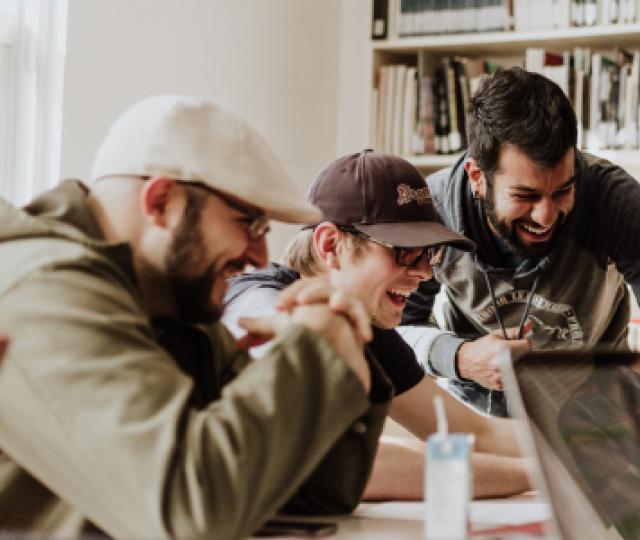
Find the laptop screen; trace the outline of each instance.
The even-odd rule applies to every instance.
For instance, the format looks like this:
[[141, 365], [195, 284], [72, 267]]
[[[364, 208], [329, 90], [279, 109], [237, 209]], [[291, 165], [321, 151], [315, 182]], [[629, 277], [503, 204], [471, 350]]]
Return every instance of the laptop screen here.
[[[514, 371], [518, 392], [529, 422], [537, 455], [555, 513], [564, 537], [579, 537], [576, 531], [599, 526], [610, 533], [608, 537], [640, 540], [640, 354], [619, 352], [537, 352], [528, 354], [516, 362]], [[590, 511], [600, 524], [585, 525]], [[515, 400], [507, 391], [510, 411]], [[579, 508], [579, 499], [583, 499], [583, 508]], [[513, 416], [522, 416], [516, 410]]]

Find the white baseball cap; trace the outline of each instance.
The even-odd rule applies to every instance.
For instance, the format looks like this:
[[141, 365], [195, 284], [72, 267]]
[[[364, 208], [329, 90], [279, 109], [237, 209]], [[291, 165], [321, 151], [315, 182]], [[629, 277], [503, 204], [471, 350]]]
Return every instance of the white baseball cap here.
[[93, 181], [112, 176], [165, 176], [172, 179], [199, 183], [234, 196], [263, 210], [273, 219], [293, 223], [310, 223], [320, 220], [321, 213], [306, 201], [304, 190], [289, 176], [264, 139], [242, 119], [206, 99], [186, 96], [155, 96], [140, 101], [124, 112], [110, 128], [98, 151], [93, 165], [92, 176]]

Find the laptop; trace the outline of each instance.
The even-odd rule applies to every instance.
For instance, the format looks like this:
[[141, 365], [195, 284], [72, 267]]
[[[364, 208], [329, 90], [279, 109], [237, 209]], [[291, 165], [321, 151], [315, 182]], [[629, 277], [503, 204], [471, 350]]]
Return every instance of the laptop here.
[[521, 447], [526, 455], [534, 458], [533, 484], [549, 502], [553, 516], [546, 535], [551, 538], [574, 540], [640, 539], [640, 353], [594, 351], [530, 352], [513, 363], [506, 348], [501, 359], [505, 392], [510, 415], [523, 421], [519, 434]]

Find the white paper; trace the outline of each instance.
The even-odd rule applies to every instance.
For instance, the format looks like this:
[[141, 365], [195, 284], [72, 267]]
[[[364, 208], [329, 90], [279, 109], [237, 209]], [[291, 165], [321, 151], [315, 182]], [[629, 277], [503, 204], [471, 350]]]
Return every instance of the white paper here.
[[[503, 526], [545, 521], [551, 517], [550, 509], [548, 504], [539, 500], [497, 499], [487, 499], [489, 500], [473, 501], [470, 507], [470, 518], [474, 527], [481, 526]], [[358, 506], [353, 515], [361, 518], [394, 519], [420, 521], [424, 520], [425, 510], [424, 502], [388, 502], [386, 503], [364, 503]]]

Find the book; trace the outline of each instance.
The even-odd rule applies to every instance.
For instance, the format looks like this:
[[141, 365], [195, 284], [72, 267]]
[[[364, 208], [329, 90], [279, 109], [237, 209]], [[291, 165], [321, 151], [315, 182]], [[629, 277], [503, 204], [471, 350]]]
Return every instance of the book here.
[[394, 88], [393, 93], [393, 102], [391, 115], [392, 121], [392, 127], [389, 151], [394, 154], [399, 155], [403, 154], [402, 147], [402, 129], [403, 111], [405, 95], [405, 87], [407, 66], [403, 64], [400, 64], [391, 66], [393, 75], [392, 74]]
[[388, 34], [387, 32], [388, 28], [387, 22], [389, 6], [388, 5], [388, 0], [373, 0], [372, 23], [371, 38], [375, 40], [386, 39]]
[[433, 93], [434, 89], [434, 78], [431, 76], [424, 76], [420, 79], [419, 102], [419, 126], [418, 131], [422, 142], [422, 146], [418, 153], [432, 154], [436, 153], [435, 132], [435, 120], [434, 97]]
[[433, 93], [434, 97], [435, 121], [435, 148], [437, 154], [449, 154], [449, 139], [448, 137], [450, 129], [449, 118], [449, 112], [447, 102], [446, 73], [445, 66], [441, 63], [436, 70], [434, 81], [434, 89]]
[[416, 120], [417, 115], [416, 111], [417, 107], [417, 68], [414, 66], [408, 66], [405, 72], [404, 95], [404, 101], [402, 109], [402, 123], [401, 134], [400, 155], [408, 155], [416, 153], [415, 149], [417, 145], [414, 141], [417, 121]]

